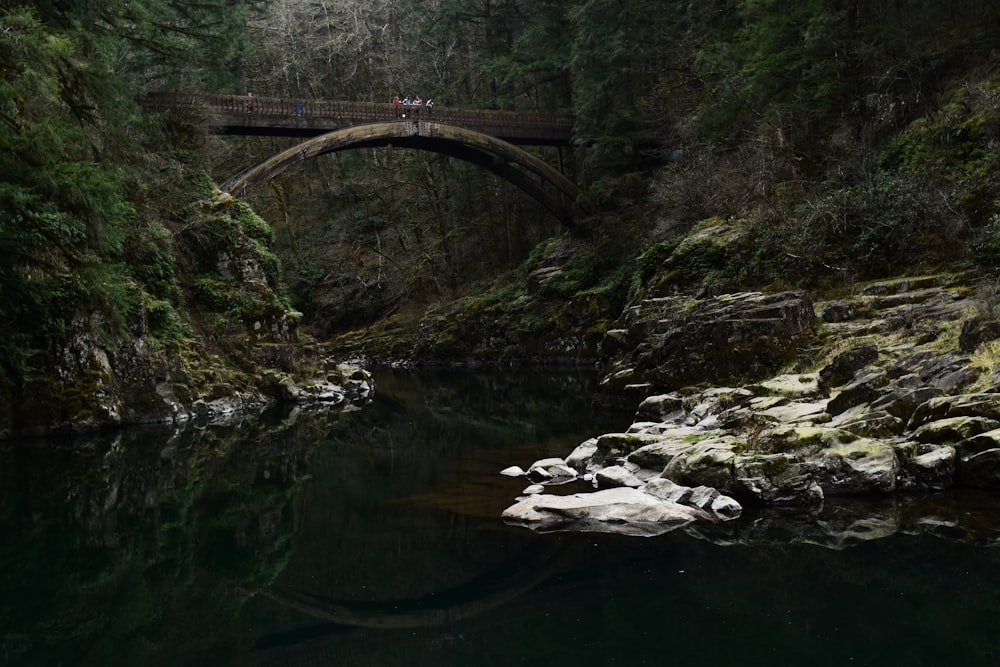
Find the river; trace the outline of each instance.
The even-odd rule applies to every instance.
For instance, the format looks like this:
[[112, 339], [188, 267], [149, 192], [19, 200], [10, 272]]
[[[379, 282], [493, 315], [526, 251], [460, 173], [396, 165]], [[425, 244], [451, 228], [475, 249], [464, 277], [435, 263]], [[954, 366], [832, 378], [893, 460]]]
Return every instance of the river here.
[[536, 534], [498, 519], [526, 482], [499, 476], [501, 468], [567, 452], [586, 437], [627, 427], [631, 415], [591, 409], [592, 378], [582, 373], [376, 372], [376, 399], [355, 409], [272, 413], [220, 423], [137, 429], [85, 437], [0, 444], [0, 663], [7, 665], [616, 665], [992, 665], [999, 660], [1000, 498], [974, 493], [832, 503], [818, 514], [748, 510], [736, 521], [648, 538], [598, 534]]

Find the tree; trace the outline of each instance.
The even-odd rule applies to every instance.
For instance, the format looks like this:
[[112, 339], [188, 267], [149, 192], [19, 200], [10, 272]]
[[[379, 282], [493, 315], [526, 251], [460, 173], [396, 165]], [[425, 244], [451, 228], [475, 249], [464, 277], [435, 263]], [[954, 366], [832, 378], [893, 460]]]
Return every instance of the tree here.
[[85, 3], [40, 1], [0, 5], [0, 197], [0, 344], [3, 349], [0, 376], [11, 385], [30, 372], [32, 354], [53, 349], [78, 315], [97, 312], [107, 328], [121, 333], [126, 313], [135, 308], [137, 292], [149, 268], [128, 253], [128, 247], [142, 247], [149, 238], [161, 238], [154, 215], [136, 216], [136, 207], [147, 201], [144, 182], [158, 172], [158, 147], [142, 145], [156, 138], [155, 120], [140, 113], [139, 104], [149, 85], [219, 83], [229, 80], [238, 72], [239, 35], [244, 15], [255, 3], [233, 3], [226, 0], [102, 0]]

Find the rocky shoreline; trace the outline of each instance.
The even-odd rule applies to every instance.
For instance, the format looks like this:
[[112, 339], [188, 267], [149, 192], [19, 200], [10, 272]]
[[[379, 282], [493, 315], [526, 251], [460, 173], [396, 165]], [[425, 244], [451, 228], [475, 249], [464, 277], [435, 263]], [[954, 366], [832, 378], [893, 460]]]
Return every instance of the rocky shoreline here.
[[[1000, 326], [984, 306], [983, 291], [934, 279], [873, 283], [852, 299], [811, 305], [804, 293], [726, 295], [677, 316], [676, 303], [665, 308], [674, 315], [658, 318], [648, 314], [664, 304], [642, 304], [647, 316], [633, 318], [631, 328], [608, 332], [619, 347], [604, 380], [631, 394], [646, 391], [631, 425], [622, 432], [590, 437], [564, 459], [541, 460], [523, 470], [511, 468], [504, 473], [523, 476], [532, 483], [504, 514], [505, 521], [537, 530], [593, 530], [640, 535], [657, 534], [696, 522], [722, 522], [738, 517], [742, 506], [781, 506], [815, 510], [835, 497], [884, 498], [899, 494], [931, 493], [955, 488], [1000, 489], [1000, 393], [991, 354], [975, 354], [1000, 336]], [[691, 387], [650, 394], [668, 376], [693, 378], [691, 364], [700, 364], [718, 378], [729, 369], [775, 370], [754, 381], [729, 386]], [[831, 351], [818, 369], [797, 371], [794, 367], [804, 345]], [[584, 480], [593, 490], [560, 497], [557, 485]], [[773, 317], [761, 317], [763, 303]]]
[[80, 334], [63, 351], [50, 379], [36, 382], [15, 410], [10, 405], [0, 420], [0, 440], [55, 435], [74, 435], [136, 425], [226, 420], [234, 416], [257, 413], [279, 405], [332, 407], [371, 400], [375, 390], [375, 380], [362, 362], [325, 356], [318, 347], [295, 343], [257, 345], [253, 350], [256, 356], [248, 370], [234, 367], [218, 357], [202, 358], [196, 355], [169, 354], [155, 347], [144, 333], [113, 348], [102, 343], [97, 337]]

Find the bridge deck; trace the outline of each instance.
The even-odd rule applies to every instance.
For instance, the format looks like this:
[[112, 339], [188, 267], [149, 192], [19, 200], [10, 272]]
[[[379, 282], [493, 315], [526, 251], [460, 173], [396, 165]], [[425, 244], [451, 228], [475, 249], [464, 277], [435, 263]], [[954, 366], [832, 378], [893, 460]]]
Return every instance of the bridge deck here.
[[206, 124], [216, 134], [310, 137], [356, 125], [407, 120], [431, 121], [478, 131], [519, 145], [569, 145], [572, 136], [573, 116], [564, 114], [461, 109], [449, 107], [295, 99], [254, 96], [252, 109], [248, 107], [248, 97], [232, 95], [156, 93], [146, 99], [146, 107], [154, 109], [189, 109], [204, 116]]

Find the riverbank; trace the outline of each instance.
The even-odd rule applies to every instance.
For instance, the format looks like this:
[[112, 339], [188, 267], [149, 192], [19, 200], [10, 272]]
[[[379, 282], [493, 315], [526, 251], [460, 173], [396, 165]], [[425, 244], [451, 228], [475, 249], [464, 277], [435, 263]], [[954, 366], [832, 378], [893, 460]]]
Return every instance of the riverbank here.
[[[882, 498], [899, 494], [927, 494], [955, 488], [1000, 489], [1000, 384], [995, 363], [1000, 327], [990, 305], [990, 291], [953, 275], [876, 282], [859, 287], [856, 296], [816, 303], [803, 318], [784, 317], [774, 309], [775, 323], [761, 317], [757, 306], [741, 317], [731, 304], [761, 300], [731, 295], [686, 308], [684, 317], [661, 317], [676, 310], [678, 304], [644, 304], [633, 310], [631, 323], [646, 335], [627, 328], [608, 335], [639, 340], [632, 350], [623, 350], [606, 367], [602, 383], [641, 396], [633, 423], [621, 432], [598, 435], [582, 443], [564, 459], [551, 459], [528, 466], [525, 476], [532, 483], [506, 514], [508, 520], [540, 530], [579, 529], [644, 534], [649, 515], [633, 512], [652, 499], [695, 508], [700, 514], [682, 514], [679, 524], [730, 519], [734, 510], [713, 511], [721, 493], [747, 505], [821, 508], [826, 500], [847, 497]], [[597, 491], [581, 494], [571, 510], [548, 484], [571, 482], [578, 477], [591, 482]], [[707, 381], [725, 376], [733, 368], [758, 370], [756, 380], [717, 386]], [[707, 377], [697, 384], [670, 384], [670, 378], [692, 378], [692, 368], [705, 368]], [[644, 492], [625, 502], [602, 491], [622, 487]], [[807, 304], [804, 293], [771, 296], [770, 302]], [[768, 374], [760, 349], [789, 352], [775, 357]], [[692, 311], [714, 312], [726, 312], [717, 320], [693, 317]]]

